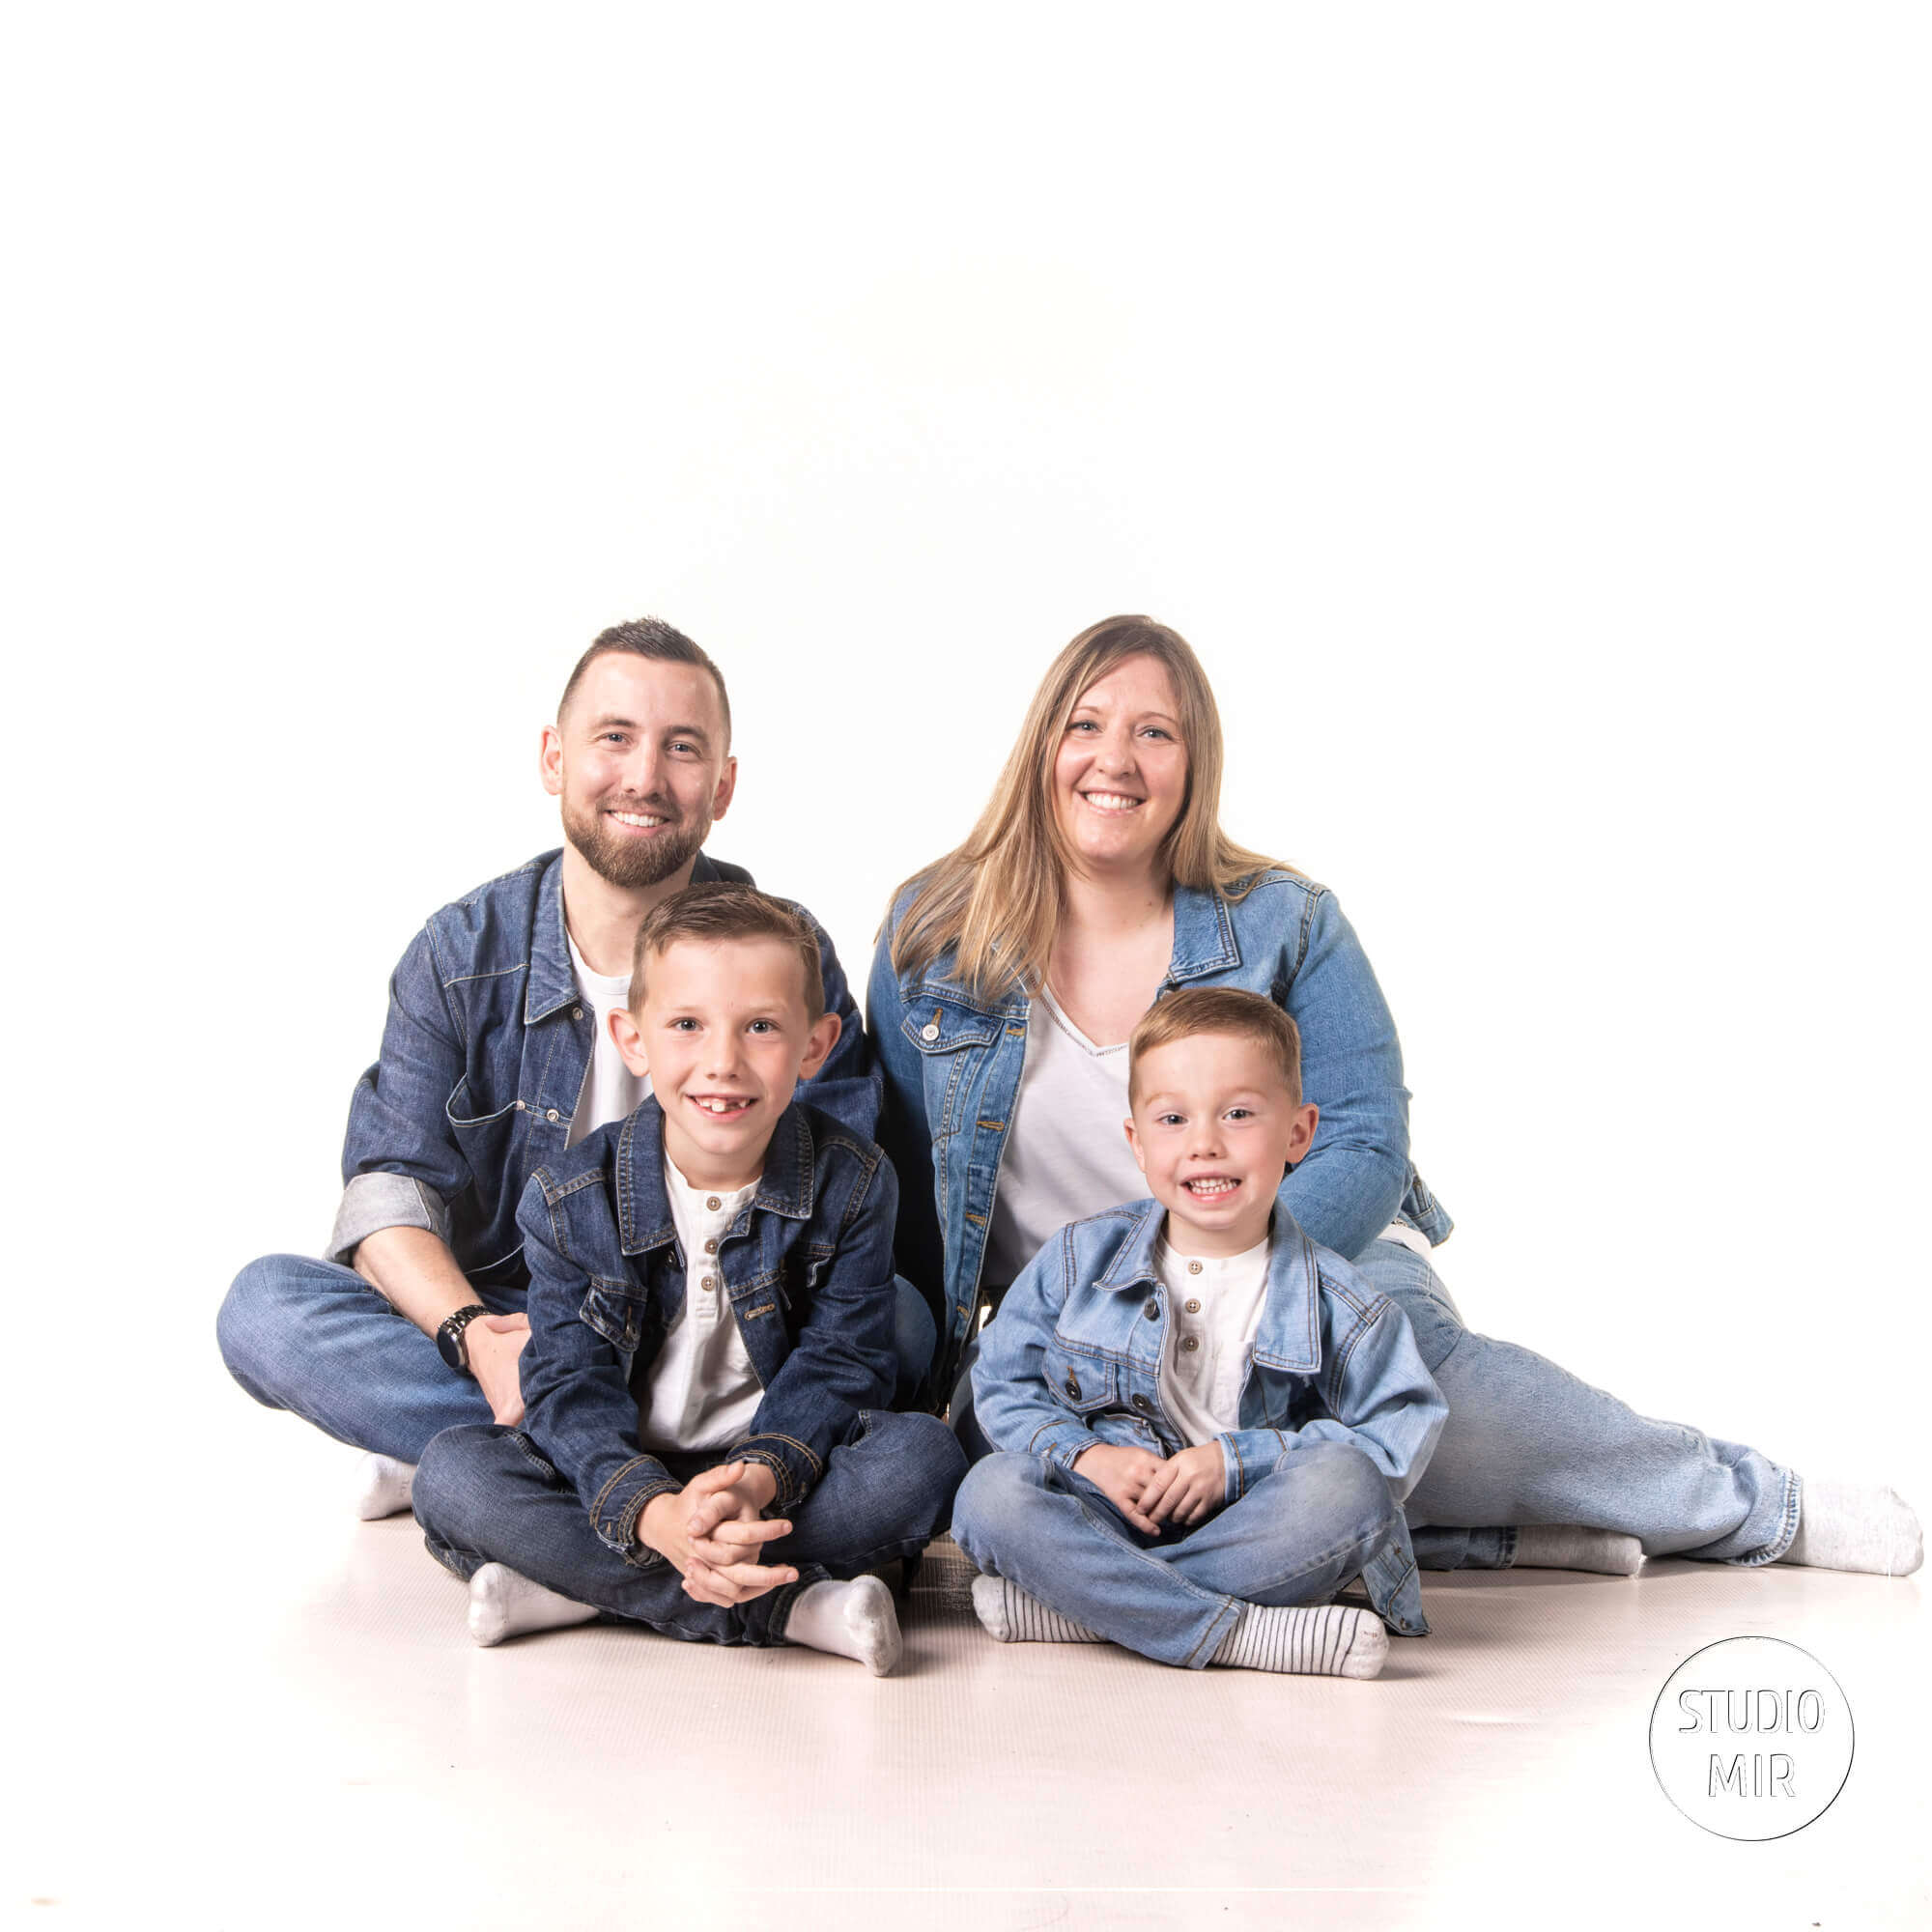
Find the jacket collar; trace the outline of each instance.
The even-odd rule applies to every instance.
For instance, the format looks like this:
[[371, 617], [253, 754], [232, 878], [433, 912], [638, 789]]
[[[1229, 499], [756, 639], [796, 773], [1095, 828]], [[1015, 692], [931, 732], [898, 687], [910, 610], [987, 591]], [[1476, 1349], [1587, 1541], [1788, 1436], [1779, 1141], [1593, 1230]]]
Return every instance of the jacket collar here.
[[[569, 952], [562, 894], [562, 847], [551, 854], [540, 878], [527, 975], [525, 1024], [536, 1024], [564, 1006], [575, 1004], [579, 997]], [[694, 861], [691, 883], [713, 883], [719, 876], [716, 866], [702, 850]]]
[[[665, 1184], [664, 1118], [661, 1104], [651, 1094], [629, 1116], [619, 1133], [615, 1163], [619, 1233], [624, 1254], [636, 1255], [670, 1242], [675, 1234], [675, 1222]], [[803, 1109], [795, 1101], [781, 1115], [766, 1151], [762, 1174], [751, 1206], [796, 1219], [810, 1219], [815, 1202], [815, 1166], [813, 1137]]]
[[1168, 976], [1177, 983], [1237, 966], [1240, 956], [1235, 934], [1230, 902], [1221, 893], [1177, 884], [1174, 894], [1174, 943]]
[[[1306, 1375], [1318, 1373], [1321, 1362], [1318, 1271], [1312, 1242], [1285, 1208], [1277, 1202], [1271, 1233], [1267, 1293], [1254, 1345], [1255, 1358], [1270, 1367]], [[1154, 1259], [1166, 1214], [1158, 1201], [1149, 1200], [1114, 1211], [1135, 1217], [1129, 1235], [1094, 1286], [1111, 1291], [1159, 1283]]]

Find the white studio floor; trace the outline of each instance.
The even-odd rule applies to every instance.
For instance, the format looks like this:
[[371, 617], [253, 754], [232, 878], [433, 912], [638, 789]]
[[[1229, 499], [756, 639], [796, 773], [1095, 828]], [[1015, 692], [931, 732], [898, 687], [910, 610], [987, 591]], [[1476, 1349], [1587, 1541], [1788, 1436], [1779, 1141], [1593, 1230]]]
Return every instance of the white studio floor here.
[[[1786, 1569], [1753, 1573], [1663, 1561], [1634, 1581], [1546, 1571], [1428, 1578], [1432, 1637], [1397, 1644], [1374, 1684], [1164, 1669], [1114, 1649], [995, 1645], [972, 1619], [957, 1550], [937, 1547], [906, 1610], [907, 1661], [891, 1680], [807, 1651], [714, 1651], [606, 1626], [534, 1636], [486, 1653], [467, 1639], [463, 1590], [429, 1560], [409, 1518], [361, 1525], [345, 1504], [355, 1457], [209, 1379], [192, 1451], [220, 1481], [183, 1500], [158, 1456], [126, 1455], [82, 1513], [40, 1511], [67, 1588], [44, 1591], [14, 1701], [11, 1917], [42, 1926], [511, 1927], [1748, 1925], [1797, 1928], [1932, 1923], [1932, 1867], [1924, 1829], [1929, 1621], [1922, 1583]], [[1775, 1634], [1812, 1651], [1841, 1682], [1858, 1724], [1858, 1755], [1839, 1800], [1810, 1828], [1770, 1844], [1708, 1835], [1667, 1804], [1649, 1766], [1648, 1714], [1674, 1665], [1718, 1637]]]

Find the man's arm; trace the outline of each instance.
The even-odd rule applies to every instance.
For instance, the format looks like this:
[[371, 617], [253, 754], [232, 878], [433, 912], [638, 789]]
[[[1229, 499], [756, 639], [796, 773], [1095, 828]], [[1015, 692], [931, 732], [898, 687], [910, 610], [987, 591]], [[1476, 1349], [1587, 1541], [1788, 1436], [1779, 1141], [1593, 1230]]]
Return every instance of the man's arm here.
[[817, 938], [825, 1010], [838, 1015], [841, 1030], [835, 1047], [815, 1075], [800, 1085], [797, 1096], [838, 1120], [864, 1142], [875, 1139], [881, 1100], [881, 1081], [873, 1063], [863, 1021], [830, 936], [806, 908], [794, 901], [792, 907], [810, 922]]

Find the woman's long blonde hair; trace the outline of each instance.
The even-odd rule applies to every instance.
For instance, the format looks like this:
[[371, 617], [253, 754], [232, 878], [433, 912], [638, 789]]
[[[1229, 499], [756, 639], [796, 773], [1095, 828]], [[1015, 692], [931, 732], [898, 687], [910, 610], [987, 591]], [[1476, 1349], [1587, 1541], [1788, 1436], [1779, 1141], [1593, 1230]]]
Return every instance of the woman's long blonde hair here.
[[1163, 666], [1177, 696], [1188, 781], [1179, 814], [1163, 842], [1162, 855], [1173, 882], [1239, 897], [1259, 874], [1279, 863], [1236, 844], [1217, 822], [1224, 742], [1211, 688], [1193, 650], [1177, 632], [1145, 616], [1122, 614], [1090, 626], [1064, 648], [1041, 681], [991, 797], [967, 839], [909, 883], [916, 893], [893, 938], [892, 962], [898, 973], [922, 970], [951, 948], [952, 979], [981, 996], [1017, 981], [1031, 991], [1044, 980], [1062, 905], [1063, 881], [1069, 857], [1057, 820], [1053, 793], [1053, 766], [1073, 712], [1091, 687], [1128, 659], [1147, 655]]

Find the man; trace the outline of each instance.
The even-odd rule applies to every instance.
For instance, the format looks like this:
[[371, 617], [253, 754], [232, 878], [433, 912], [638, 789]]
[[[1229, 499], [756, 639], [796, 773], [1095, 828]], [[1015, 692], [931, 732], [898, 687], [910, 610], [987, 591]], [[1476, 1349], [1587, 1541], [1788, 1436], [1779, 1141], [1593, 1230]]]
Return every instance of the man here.
[[[394, 973], [381, 1056], [355, 1090], [344, 1151], [344, 1192], [324, 1261], [279, 1254], [249, 1264], [232, 1285], [216, 1324], [225, 1363], [248, 1393], [369, 1451], [358, 1508], [371, 1519], [408, 1508], [413, 1466], [428, 1439], [446, 1426], [522, 1419], [518, 1361], [528, 1334], [517, 1207], [528, 1175], [600, 1125], [632, 1113], [649, 1085], [626, 1068], [606, 1022], [626, 1001], [633, 936], [647, 911], [693, 881], [751, 878], [701, 851], [712, 822], [727, 810], [737, 780], [724, 681], [707, 654], [668, 625], [650, 618], [603, 631], [577, 664], [540, 749], [541, 781], [559, 803], [566, 843], [434, 914]], [[829, 937], [817, 926], [826, 1011], [839, 1017], [840, 1037], [807, 1090], [813, 1103], [870, 1140], [880, 1097], [858, 1013]], [[918, 1385], [935, 1340], [923, 1300], [901, 1286], [898, 1329], [902, 1391]]]

